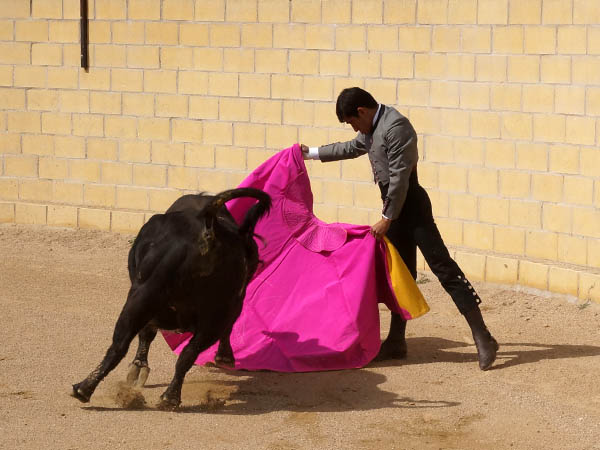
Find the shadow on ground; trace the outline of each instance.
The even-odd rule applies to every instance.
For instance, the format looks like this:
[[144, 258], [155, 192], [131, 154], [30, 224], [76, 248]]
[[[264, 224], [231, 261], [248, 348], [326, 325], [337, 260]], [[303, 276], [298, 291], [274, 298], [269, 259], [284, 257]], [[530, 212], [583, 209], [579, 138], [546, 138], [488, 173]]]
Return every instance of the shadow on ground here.
[[[393, 360], [371, 363], [370, 367], [385, 367], [444, 362], [457, 363], [477, 363], [477, 355], [475, 346], [461, 342], [435, 337], [407, 338], [409, 353], [408, 358], [404, 360]], [[544, 360], [590, 357], [600, 355], [600, 346], [564, 344], [552, 344], [500, 342], [500, 348], [497, 355], [497, 360], [491, 370], [496, 370], [524, 364], [534, 363]]]
[[[382, 390], [379, 386], [387, 381], [386, 376], [375, 371], [359, 369], [323, 372], [285, 373], [262, 371], [230, 371], [210, 366], [197, 367], [188, 374], [182, 394], [183, 404], [177, 411], [181, 413], [237, 414], [250, 415], [264, 414], [276, 411], [307, 412], [334, 412], [372, 410], [391, 408], [445, 408], [459, 406], [459, 402], [442, 399], [425, 399], [413, 398]], [[477, 358], [474, 346], [464, 343], [436, 337], [408, 338], [409, 356], [404, 360], [393, 360], [370, 363], [369, 368], [396, 367], [433, 363], [476, 363]], [[517, 343], [502, 343], [492, 371], [546, 360], [600, 356], [600, 347], [588, 345]], [[87, 406], [83, 409], [91, 411], [123, 411], [123, 408]], [[148, 384], [142, 392], [158, 389], [162, 392], [168, 384]], [[153, 405], [148, 405], [144, 410], [154, 410]]]
[[[211, 367], [199, 367], [191, 377], [185, 382], [182, 397], [184, 403], [177, 411], [183, 413], [240, 414], [246, 415], [263, 414], [278, 411], [309, 412], [333, 412], [371, 410], [387, 408], [442, 408], [458, 406], [460, 403], [454, 401], [411, 398], [383, 390], [379, 386], [387, 380], [386, 376], [371, 371], [358, 369], [326, 372], [291, 373], [233, 371], [224, 371]], [[83, 409], [94, 411], [123, 410], [119, 408], [88, 406]], [[166, 384], [146, 385], [145, 390], [156, 389], [165, 390]], [[214, 379], [216, 372], [223, 372], [225, 379]]]

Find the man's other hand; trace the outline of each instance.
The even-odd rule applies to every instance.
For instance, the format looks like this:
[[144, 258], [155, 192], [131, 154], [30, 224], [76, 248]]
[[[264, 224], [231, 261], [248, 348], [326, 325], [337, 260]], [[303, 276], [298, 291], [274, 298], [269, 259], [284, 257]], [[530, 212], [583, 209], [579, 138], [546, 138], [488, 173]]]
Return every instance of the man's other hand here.
[[382, 218], [382, 219], [372, 226], [370, 231], [373, 236], [378, 240], [384, 237], [389, 229], [392, 221], [391, 220], [386, 218]]

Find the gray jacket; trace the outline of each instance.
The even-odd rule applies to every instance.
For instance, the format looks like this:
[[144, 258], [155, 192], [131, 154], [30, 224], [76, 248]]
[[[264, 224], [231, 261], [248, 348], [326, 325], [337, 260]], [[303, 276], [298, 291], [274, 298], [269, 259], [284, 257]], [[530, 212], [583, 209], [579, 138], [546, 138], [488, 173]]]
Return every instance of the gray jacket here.
[[409, 120], [392, 107], [381, 105], [381, 109], [372, 134], [366, 135], [360, 132], [353, 140], [341, 143], [334, 143], [319, 147], [319, 159], [324, 162], [355, 158], [367, 153], [372, 167], [375, 182], [388, 186], [387, 196], [384, 202], [382, 213], [385, 217], [393, 220], [399, 216], [405, 201], [411, 173], [416, 167], [418, 159], [417, 140], [417, 135]]

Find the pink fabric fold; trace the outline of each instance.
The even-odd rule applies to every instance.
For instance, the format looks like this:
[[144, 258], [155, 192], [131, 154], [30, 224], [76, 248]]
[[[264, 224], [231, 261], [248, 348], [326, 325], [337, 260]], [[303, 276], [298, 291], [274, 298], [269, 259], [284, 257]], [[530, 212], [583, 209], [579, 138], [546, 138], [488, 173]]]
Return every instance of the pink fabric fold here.
[[[370, 227], [339, 223], [327, 224], [313, 215], [313, 198], [305, 165], [298, 144], [274, 155], [249, 175], [239, 186], [261, 188], [272, 196], [273, 204], [271, 212], [257, 224], [256, 233], [264, 239], [266, 244], [258, 243], [262, 263], [248, 286], [242, 312], [233, 329], [231, 339], [237, 369], [257, 370], [261, 369], [286, 372], [301, 371], [331, 370], [362, 367], [375, 357], [380, 347], [380, 335], [378, 302], [384, 302], [389, 308], [410, 318], [409, 314], [399, 307], [386, 272], [385, 244], [374, 239], [369, 233]], [[243, 198], [230, 201], [227, 206], [237, 221], [241, 220], [254, 200]], [[167, 343], [178, 354], [191, 338], [189, 333], [180, 334], [163, 332]], [[201, 364], [214, 360], [217, 345], [200, 354], [196, 363]]]
[[309, 184], [303, 179], [307, 172], [303, 172], [298, 175], [298, 179], [293, 180], [286, 188], [283, 195], [282, 208], [282, 213], [283, 219], [293, 237], [302, 245], [309, 250], [314, 252], [329, 251], [333, 251], [339, 248], [346, 242], [347, 234], [346, 230], [338, 224], [328, 224], [315, 217], [311, 208], [313, 199]]

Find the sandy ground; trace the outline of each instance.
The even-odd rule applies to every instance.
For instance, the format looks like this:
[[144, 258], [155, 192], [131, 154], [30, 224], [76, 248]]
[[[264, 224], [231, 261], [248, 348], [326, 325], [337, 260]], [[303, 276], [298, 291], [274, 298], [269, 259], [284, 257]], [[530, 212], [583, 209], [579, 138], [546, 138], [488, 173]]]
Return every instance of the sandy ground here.
[[[7, 225], [0, 227], [0, 420], [0, 449], [20, 449], [388, 449], [600, 449], [600, 304], [572, 303], [563, 298], [538, 296], [508, 288], [474, 283], [484, 301], [483, 310], [489, 326], [502, 345], [494, 370], [480, 372], [468, 328], [436, 280], [420, 284], [433, 311], [408, 325], [409, 357], [404, 361], [377, 362], [361, 370], [295, 374], [232, 372], [212, 367], [195, 367], [187, 375], [179, 412], [161, 412], [154, 407], [172, 375], [175, 357], [159, 336], [150, 354], [152, 371], [143, 393], [147, 405], [138, 409], [120, 406], [119, 393], [132, 354], [100, 385], [90, 404], [82, 404], [70, 396], [71, 384], [80, 380], [99, 362], [108, 345], [116, 318], [128, 290], [126, 257], [131, 237], [99, 232], [49, 229]], [[388, 314], [382, 310], [382, 324], [387, 328]]]

